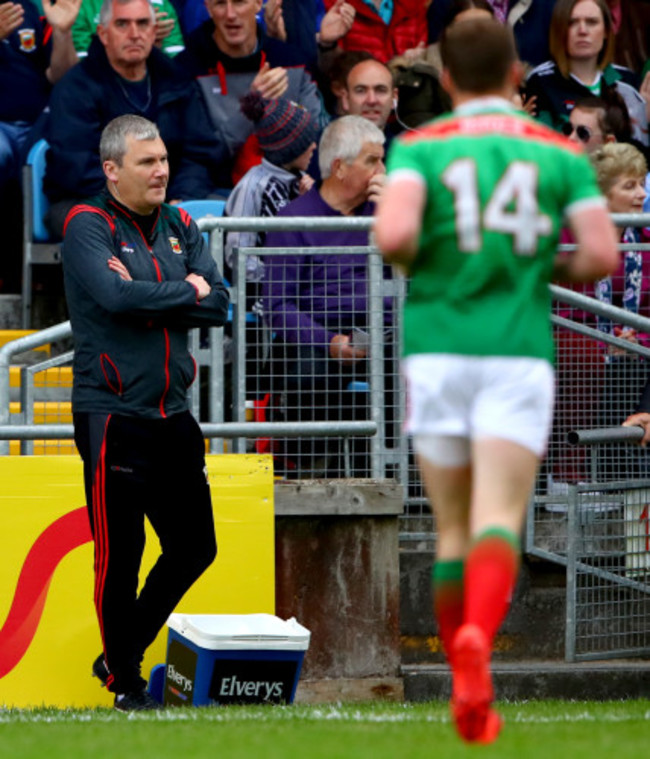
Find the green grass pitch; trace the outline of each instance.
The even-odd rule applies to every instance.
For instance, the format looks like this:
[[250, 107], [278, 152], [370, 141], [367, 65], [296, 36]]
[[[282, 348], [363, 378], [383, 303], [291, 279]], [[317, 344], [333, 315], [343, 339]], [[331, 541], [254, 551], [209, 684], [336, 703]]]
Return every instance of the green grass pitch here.
[[108, 757], [155, 759], [174, 757], [181, 759], [425, 759], [454, 759], [458, 757], [498, 757], [502, 759], [596, 759], [635, 759], [646, 754], [650, 735], [650, 700], [632, 700], [623, 702], [534, 702], [498, 704], [506, 722], [499, 740], [490, 746], [466, 745], [455, 735], [445, 703], [410, 704], [392, 703], [225, 707], [170, 709], [157, 713], [123, 715], [110, 710], [0, 709], [0, 758], [101, 759]]

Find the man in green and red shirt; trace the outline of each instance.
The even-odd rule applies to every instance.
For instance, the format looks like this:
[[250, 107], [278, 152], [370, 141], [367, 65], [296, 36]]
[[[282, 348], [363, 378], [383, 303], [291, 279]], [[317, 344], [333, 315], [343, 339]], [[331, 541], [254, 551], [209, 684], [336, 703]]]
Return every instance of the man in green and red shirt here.
[[[458, 732], [466, 741], [491, 742], [499, 734], [501, 719], [491, 707], [493, 695], [489, 662], [493, 639], [507, 611], [517, 575], [519, 534], [540, 458], [544, 452], [552, 415], [553, 383], [549, 280], [587, 281], [603, 277], [615, 269], [618, 258], [614, 231], [587, 158], [577, 146], [513, 108], [510, 101], [521, 76], [511, 32], [493, 19], [473, 19], [454, 24], [443, 39], [444, 85], [452, 99], [455, 112], [397, 140], [388, 155], [389, 183], [377, 211], [376, 240], [387, 261], [405, 268], [412, 278], [404, 314], [404, 367], [409, 396], [407, 426], [437, 521], [438, 549], [433, 574], [435, 612], [442, 642], [453, 669], [452, 711]], [[556, 249], [563, 216], [574, 232], [578, 250], [569, 256], [558, 256]]]

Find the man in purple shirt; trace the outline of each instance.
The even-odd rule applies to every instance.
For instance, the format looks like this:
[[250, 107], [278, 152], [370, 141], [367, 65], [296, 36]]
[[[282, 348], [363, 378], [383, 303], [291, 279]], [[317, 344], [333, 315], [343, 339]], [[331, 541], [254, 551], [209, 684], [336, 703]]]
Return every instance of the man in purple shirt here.
[[[350, 419], [365, 411], [365, 406], [355, 409], [357, 397], [349, 388], [354, 381], [366, 381], [368, 366], [366, 347], [369, 311], [367, 254], [327, 254], [305, 255], [288, 253], [265, 258], [266, 277], [262, 288], [265, 317], [274, 335], [271, 372], [273, 395], [285, 398], [284, 411], [287, 421], [308, 421]], [[284, 207], [277, 216], [314, 217], [371, 216], [385, 178], [383, 134], [371, 121], [358, 116], [345, 116], [331, 123], [324, 131], [319, 146], [319, 166], [323, 182]], [[368, 244], [368, 231], [319, 231], [310, 229], [302, 231], [271, 232], [266, 236], [266, 247], [273, 248], [332, 246], [362, 246]], [[296, 471], [289, 462], [286, 469], [314, 476], [325, 473], [332, 463], [323, 443], [320, 447], [314, 443], [307, 462], [303, 443]], [[385, 326], [392, 324], [390, 304], [385, 304]], [[289, 451], [290, 459], [298, 453]]]

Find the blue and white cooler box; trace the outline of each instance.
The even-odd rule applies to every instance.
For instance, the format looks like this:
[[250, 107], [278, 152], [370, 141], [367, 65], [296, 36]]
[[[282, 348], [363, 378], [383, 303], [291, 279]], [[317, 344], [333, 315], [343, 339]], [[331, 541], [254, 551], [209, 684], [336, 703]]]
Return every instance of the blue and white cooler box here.
[[310, 632], [293, 618], [286, 621], [272, 615], [259, 613], [243, 615], [172, 614], [168, 620], [169, 633], [163, 699], [165, 705], [198, 706], [255, 703], [291, 703], [294, 698], [305, 653], [309, 646]]

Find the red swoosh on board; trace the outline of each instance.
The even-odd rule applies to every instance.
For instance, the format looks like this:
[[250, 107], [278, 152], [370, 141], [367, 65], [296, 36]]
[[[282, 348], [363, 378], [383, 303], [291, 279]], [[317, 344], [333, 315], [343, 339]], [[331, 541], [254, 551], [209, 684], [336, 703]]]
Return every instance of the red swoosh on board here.
[[13, 600], [7, 617], [3, 626], [0, 630], [0, 679], [8, 674], [20, 661], [30, 646], [39, 624], [53, 575], [59, 563], [69, 552], [92, 539], [86, 507], [80, 507], [64, 515], [48, 526], [38, 537], [28, 553], [20, 573]]

